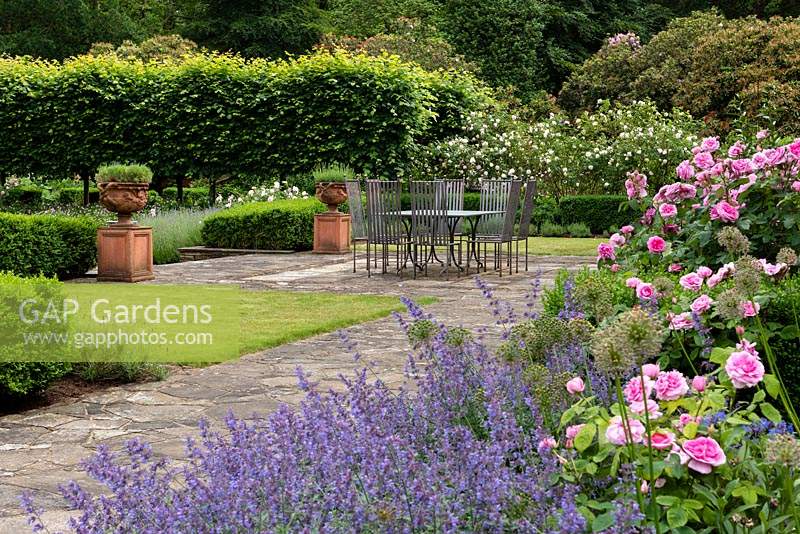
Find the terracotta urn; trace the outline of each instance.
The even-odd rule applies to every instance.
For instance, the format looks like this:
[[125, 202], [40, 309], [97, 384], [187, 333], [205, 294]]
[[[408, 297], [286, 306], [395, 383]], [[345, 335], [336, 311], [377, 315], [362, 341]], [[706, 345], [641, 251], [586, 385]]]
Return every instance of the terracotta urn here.
[[316, 184], [316, 198], [321, 202], [327, 205], [329, 212], [334, 213], [338, 213], [338, 206], [347, 201], [347, 197], [346, 184], [343, 182], [321, 182]]
[[102, 182], [97, 184], [100, 191], [100, 203], [107, 209], [112, 212], [117, 213], [117, 222], [112, 226], [133, 226], [137, 224], [130, 219], [133, 213], [140, 211], [144, 208], [148, 200], [147, 193], [150, 184], [144, 183]]

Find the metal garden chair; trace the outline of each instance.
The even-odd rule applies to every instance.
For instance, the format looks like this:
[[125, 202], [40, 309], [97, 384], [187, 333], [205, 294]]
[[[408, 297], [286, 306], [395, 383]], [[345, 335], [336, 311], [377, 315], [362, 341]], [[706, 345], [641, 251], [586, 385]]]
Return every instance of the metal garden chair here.
[[[503, 247], [507, 245], [509, 274], [512, 272], [511, 261], [512, 252], [511, 245], [514, 239], [514, 227], [521, 189], [521, 181], [485, 181], [481, 183], [480, 202], [480, 211], [497, 211], [501, 213], [484, 216], [478, 224], [475, 236], [468, 239], [468, 244], [472, 246], [473, 253], [476, 260], [480, 258], [480, 246], [483, 245], [484, 253], [483, 267], [486, 272], [488, 244], [493, 246], [494, 270], [498, 270], [501, 277], [503, 272]], [[471, 255], [468, 250], [467, 259], [467, 272], [469, 272], [469, 264]]]
[[[370, 251], [374, 246], [375, 260], [375, 267], [377, 268], [378, 250], [379, 246], [381, 250], [382, 273], [386, 274], [389, 261], [390, 247], [395, 246], [397, 272], [399, 276], [407, 261], [409, 240], [401, 214], [401, 184], [397, 181], [370, 180], [366, 181], [367, 189], [367, 264], [368, 276], [371, 276], [370, 259]], [[400, 258], [403, 254], [403, 261], [402, 266]]]
[[[412, 214], [411, 221], [411, 241], [413, 250], [412, 257], [415, 266], [414, 273], [415, 278], [418, 269], [427, 271], [427, 264], [435, 260], [443, 266], [442, 272], [450, 272], [452, 250], [458, 245], [460, 254], [460, 241], [456, 242], [453, 237], [448, 222], [448, 193], [447, 184], [442, 181], [411, 181], [410, 186]], [[438, 258], [436, 248], [445, 247], [446, 258], [444, 262]]]
[[519, 273], [519, 245], [520, 241], [524, 241], [525, 245], [525, 271], [528, 272], [528, 238], [530, 234], [530, 228], [536, 193], [536, 180], [528, 180], [525, 184], [523, 207], [521, 215], [517, 234], [514, 238], [516, 249], [515, 271]]
[[360, 181], [358, 180], [347, 180], [346, 187], [348, 198], [348, 204], [351, 221], [351, 245], [353, 248], [353, 272], [356, 272], [356, 243], [368, 243], [367, 227], [364, 212]]

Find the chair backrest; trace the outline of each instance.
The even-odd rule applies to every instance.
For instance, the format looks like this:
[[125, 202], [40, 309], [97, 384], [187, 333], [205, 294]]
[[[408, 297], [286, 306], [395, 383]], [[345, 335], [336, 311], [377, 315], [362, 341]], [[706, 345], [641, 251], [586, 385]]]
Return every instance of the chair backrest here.
[[478, 234], [498, 237], [506, 234], [507, 221], [510, 215], [512, 223], [511, 231], [513, 232], [513, 223], [516, 217], [516, 210], [518, 206], [521, 182], [509, 180], [486, 180], [481, 183], [480, 199], [479, 203], [481, 211], [497, 211], [502, 213], [483, 216], [478, 227]]
[[367, 180], [367, 221], [368, 239], [373, 243], [398, 243], [406, 234], [401, 215], [401, 185], [399, 181]]
[[446, 208], [449, 210], [463, 210], [464, 203], [465, 181], [463, 180], [444, 180], [447, 201]]
[[348, 198], [348, 205], [351, 218], [351, 235], [353, 239], [363, 239], [367, 237], [367, 231], [362, 198], [360, 180], [347, 180], [346, 187]]
[[524, 200], [518, 233], [518, 237], [521, 239], [527, 239], [530, 232], [530, 228], [536, 193], [536, 180], [528, 180], [525, 185], [525, 189]]
[[448, 201], [446, 184], [441, 181], [411, 181], [410, 190], [412, 214], [411, 231], [412, 236], [417, 243], [422, 244], [435, 245], [447, 243], [449, 236], [447, 221], [447, 205]]

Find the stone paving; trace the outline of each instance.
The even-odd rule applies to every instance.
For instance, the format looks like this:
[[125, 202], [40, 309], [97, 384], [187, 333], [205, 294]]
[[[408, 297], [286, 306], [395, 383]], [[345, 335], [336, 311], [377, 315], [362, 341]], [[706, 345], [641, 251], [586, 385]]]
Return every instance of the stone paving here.
[[[243, 417], [272, 411], [281, 403], [296, 405], [303, 396], [296, 388], [295, 367], [300, 365], [324, 386], [338, 387], [337, 376], [358, 366], [341, 347], [336, 333], [324, 334], [201, 369], [181, 368], [162, 381], [114, 387], [71, 401], [0, 418], [0, 533], [28, 532], [17, 503], [20, 492], [32, 489], [38, 504], [47, 510], [43, 518], [47, 524], [62, 529], [69, 514], [57, 489], [59, 484], [73, 479], [95, 488], [79, 468], [80, 460], [91, 455], [97, 445], [103, 443], [115, 449], [127, 440], [138, 436], [152, 444], [156, 454], [182, 458], [184, 438], [195, 433], [198, 419], [204, 417], [216, 423], [229, 411]], [[362, 259], [357, 273], [352, 273], [352, 259], [303, 253], [287, 255], [255, 255], [223, 258], [156, 267], [157, 283], [234, 283], [248, 289], [282, 289], [298, 291], [327, 291], [437, 297], [438, 302], [425, 308], [445, 323], [497, 332], [485, 302], [472, 277], [401, 279], [393, 275], [366, 276]], [[390, 317], [347, 328], [350, 338], [356, 342], [364, 358], [375, 362], [380, 377], [391, 386], [403, 382], [403, 367], [410, 347], [394, 320]], [[543, 284], [550, 283], [556, 271], [563, 267], [574, 269], [592, 262], [590, 257], [531, 256], [531, 272], [501, 277], [491, 273], [481, 276], [494, 287], [497, 296], [520, 307], [535, 273], [540, 271]]]

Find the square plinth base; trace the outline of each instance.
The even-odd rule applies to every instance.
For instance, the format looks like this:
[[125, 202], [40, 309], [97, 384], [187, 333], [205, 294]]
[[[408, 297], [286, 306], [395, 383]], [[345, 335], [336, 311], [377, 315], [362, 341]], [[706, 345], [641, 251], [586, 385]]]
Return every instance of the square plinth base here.
[[137, 282], [154, 279], [152, 253], [152, 228], [140, 226], [112, 226], [98, 228], [98, 281], [129, 282]]
[[344, 254], [350, 252], [350, 231], [351, 219], [349, 214], [325, 212], [315, 215], [314, 224], [314, 243], [313, 252], [321, 254]]

